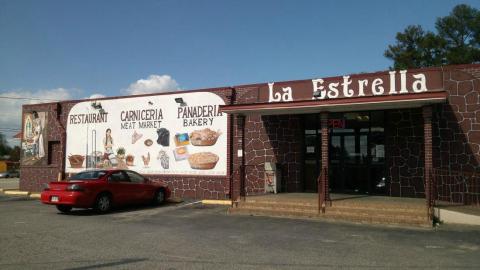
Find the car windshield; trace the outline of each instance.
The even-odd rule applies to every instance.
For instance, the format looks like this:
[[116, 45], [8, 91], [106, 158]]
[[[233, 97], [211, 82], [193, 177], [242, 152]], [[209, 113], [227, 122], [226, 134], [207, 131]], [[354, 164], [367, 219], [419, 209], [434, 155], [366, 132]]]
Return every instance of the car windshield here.
[[76, 174], [69, 178], [70, 181], [75, 180], [93, 180], [98, 179], [102, 177], [108, 173], [105, 171], [99, 170], [97, 171], [86, 171]]

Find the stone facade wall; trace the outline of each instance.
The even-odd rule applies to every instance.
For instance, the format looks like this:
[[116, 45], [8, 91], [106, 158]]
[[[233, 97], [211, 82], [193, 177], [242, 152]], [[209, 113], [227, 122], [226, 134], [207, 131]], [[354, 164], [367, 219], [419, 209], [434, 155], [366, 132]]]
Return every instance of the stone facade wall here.
[[[63, 173], [64, 158], [63, 160], [65, 133], [63, 125], [66, 122], [62, 122], [62, 113], [58, 108], [56, 103], [48, 103], [46, 104], [40, 104], [24, 106], [23, 111], [28, 112], [34, 111], [41, 112], [47, 112], [46, 116], [47, 126], [46, 135], [44, 138], [46, 148], [45, 149], [46, 156], [41, 165], [31, 166], [20, 166], [20, 179], [19, 186], [20, 190], [35, 191], [40, 191], [45, 183], [57, 180], [59, 173]], [[54, 145], [52, 151], [48, 151], [52, 144]], [[22, 122], [24, 117], [22, 116]]]
[[[444, 87], [448, 94], [448, 103], [433, 105], [432, 133], [433, 169], [443, 169], [448, 174], [455, 175], [459, 173], [472, 172], [480, 173], [480, 67], [459, 70], [454, 68], [446, 69], [444, 73]], [[391, 196], [416, 197], [424, 197], [424, 155], [423, 118], [421, 109], [387, 111], [386, 130], [386, 168], [389, 181], [389, 191]]]
[[421, 109], [409, 109], [407, 110], [392, 110], [386, 112], [385, 141], [386, 153], [386, 167], [387, 179], [389, 179], [389, 195], [394, 196], [419, 197], [424, 197], [423, 175], [424, 171], [424, 153], [423, 118]]
[[245, 141], [246, 177], [246, 187], [247, 195], [260, 194], [264, 193], [265, 179], [265, 175], [264, 166], [265, 162], [279, 163], [282, 174], [282, 190], [289, 192], [300, 192], [303, 188], [302, 174], [303, 170], [302, 153], [302, 142], [301, 117], [294, 115], [279, 115], [277, 116], [250, 116], [246, 118]]
[[433, 128], [433, 156], [434, 168], [442, 169], [453, 172], [475, 172], [480, 173], [480, 68], [468, 69], [464, 71], [445, 71], [444, 74], [445, 87], [448, 91], [448, 103], [436, 105], [433, 111], [434, 115]]

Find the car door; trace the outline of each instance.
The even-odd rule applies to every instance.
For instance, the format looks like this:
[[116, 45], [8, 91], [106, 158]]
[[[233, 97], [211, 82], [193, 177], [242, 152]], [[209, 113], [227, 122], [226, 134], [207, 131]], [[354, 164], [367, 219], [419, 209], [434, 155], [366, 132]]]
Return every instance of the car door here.
[[111, 192], [112, 192], [114, 203], [118, 205], [121, 205], [133, 203], [135, 201], [132, 195], [132, 184], [128, 176], [122, 171], [115, 171], [110, 174], [108, 178], [108, 185]]
[[154, 195], [151, 187], [150, 186], [145, 184], [145, 178], [141, 175], [135, 172], [131, 171], [125, 171], [125, 172], [128, 176], [134, 187], [135, 198], [137, 202], [144, 202], [148, 201], [152, 199]]

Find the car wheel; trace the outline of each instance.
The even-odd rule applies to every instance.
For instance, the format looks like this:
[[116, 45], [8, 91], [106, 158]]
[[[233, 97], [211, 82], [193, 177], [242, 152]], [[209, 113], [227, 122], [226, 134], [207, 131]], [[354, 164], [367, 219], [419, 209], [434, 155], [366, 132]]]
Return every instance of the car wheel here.
[[56, 205], [56, 207], [60, 212], [65, 213], [69, 213], [71, 211], [72, 207], [73, 206], [63, 205]]
[[112, 202], [111, 197], [109, 194], [100, 194], [97, 198], [95, 203], [94, 208], [98, 213], [106, 213], [110, 211], [112, 206]]
[[159, 205], [164, 203], [165, 201], [165, 193], [163, 189], [158, 189], [160, 190], [156, 191], [153, 201], [154, 206], [155, 205]]

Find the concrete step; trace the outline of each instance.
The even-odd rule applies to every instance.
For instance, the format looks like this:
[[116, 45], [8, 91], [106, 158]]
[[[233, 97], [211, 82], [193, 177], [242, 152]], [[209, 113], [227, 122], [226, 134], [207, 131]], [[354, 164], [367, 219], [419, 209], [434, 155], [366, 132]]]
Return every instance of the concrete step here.
[[431, 226], [427, 218], [425, 208], [420, 211], [412, 209], [390, 209], [386, 210], [354, 206], [327, 207], [325, 214], [319, 214], [316, 206], [314, 207], [305, 205], [301, 206], [298, 204], [281, 204], [244, 202], [235, 207], [229, 209], [229, 213], [259, 216], [295, 217], [312, 218], [321, 218], [339, 220], [343, 220], [362, 223], [410, 225], [413, 226]]
[[[368, 209], [348, 208], [328, 207], [326, 210], [327, 215], [339, 215], [337, 216], [346, 215], [355, 216], [368, 218], [368, 217], [391, 218], [418, 219], [424, 219], [426, 216], [426, 211], [391, 211], [393, 210], [386, 211], [375, 209]], [[295, 212], [304, 213], [310, 215], [318, 213], [318, 208], [298, 208], [286, 207], [282, 205], [272, 206], [268, 205], [254, 204], [242, 204], [238, 208], [253, 212], [257, 211], [282, 212], [288, 213]]]
[[[391, 209], [393, 208], [398, 209], [425, 209], [426, 205], [424, 204], [413, 203], [395, 202], [382, 201], [374, 202], [370, 202], [355, 200], [336, 200], [332, 201], [332, 206], [364, 207], [362, 208]], [[245, 201], [240, 202], [240, 204], [252, 204], [279, 205], [277, 204], [293, 206], [312, 207], [318, 207], [318, 201], [314, 200], [300, 200], [290, 201], [286, 200], [284, 201], [264, 199], [250, 199], [250, 198]]]
[[302, 218], [323, 219], [341, 221], [346, 221], [358, 223], [378, 224], [395, 225], [402, 225], [426, 227], [431, 227], [431, 224], [427, 218], [418, 217], [388, 216], [384, 216], [360, 215], [352, 213], [346, 213], [330, 212], [323, 214], [318, 214], [318, 212], [310, 211], [302, 211], [288, 210], [280, 211], [264, 208], [253, 209], [247, 208], [229, 208], [229, 214], [235, 214], [257, 216], [289, 217], [294, 218]]
[[412, 217], [398, 216], [366, 215], [362, 215], [347, 213], [337, 213], [329, 212], [320, 217], [335, 220], [344, 220], [359, 223], [383, 224], [392, 225], [407, 225], [411, 226], [432, 227], [431, 222], [425, 217]]
[[[419, 216], [426, 215], [426, 208], [420, 208], [416, 207], [404, 208], [382, 205], [374, 205], [368, 206], [357, 204], [341, 204], [339, 205], [335, 204], [331, 207], [327, 207], [328, 211], [351, 212], [355, 212], [369, 214], [378, 214], [391, 215], [414, 216]], [[260, 202], [240, 202], [237, 207], [250, 208], [257, 208], [277, 210], [281, 211], [284, 210], [311, 211], [318, 211], [318, 206], [311, 204], [287, 203]]]

